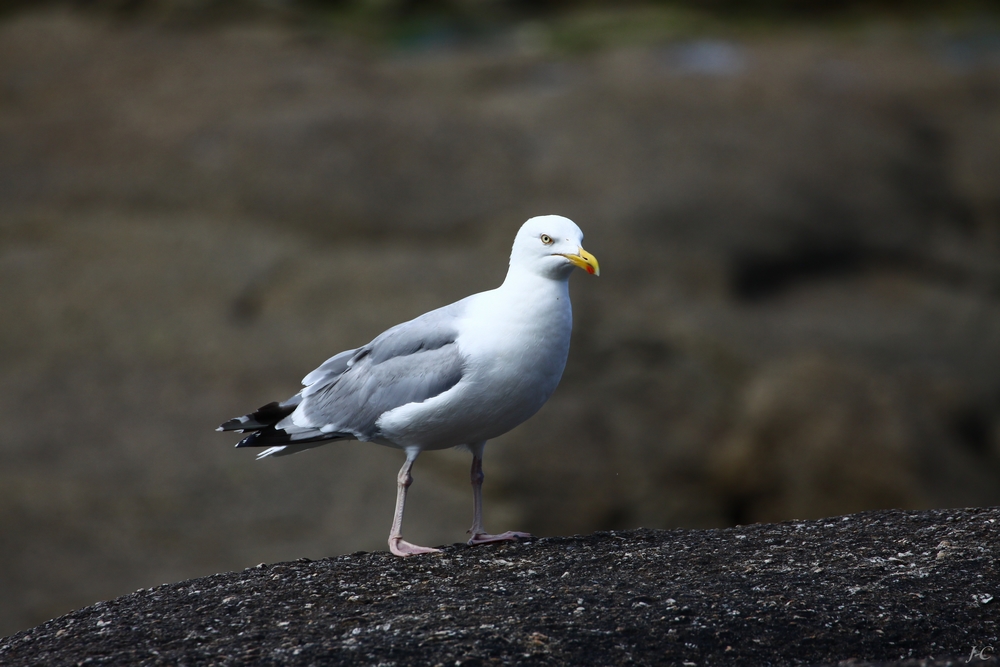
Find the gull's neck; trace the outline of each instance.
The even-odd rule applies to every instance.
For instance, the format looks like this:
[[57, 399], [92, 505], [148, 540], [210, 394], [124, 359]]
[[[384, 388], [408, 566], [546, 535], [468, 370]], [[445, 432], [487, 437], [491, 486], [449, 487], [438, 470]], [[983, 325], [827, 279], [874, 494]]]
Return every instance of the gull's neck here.
[[544, 292], [554, 291], [562, 293], [568, 291], [568, 279], [573, 267], [565, 267], [570, 270], [561, 270], [551, 275], [547, 275], [517, 264], [511, 264], [504, 281], [499, 289], [506, 292], [516, 292], [523, 295], [532, 290], [540, 290]]
[[[531, 364], [543, 362], [527, 354], [526, 350], [555, 350], [554, 356], [545, 354], [547, 360], [560, 359], [565, 363], [572, 326], [572, 308], [570, 302], [567, 279], [547, 277], [523, 267], [511, 266], [503, 283], [498, 288], [483, 293], [472, 301], [464, 317], [462, 348], [466, 350], [480, 350], [495, 356], [498, 350], [506, 350], [519, 359], [535, 359]], [[561, 364], [556, 375], [561, 374]]]

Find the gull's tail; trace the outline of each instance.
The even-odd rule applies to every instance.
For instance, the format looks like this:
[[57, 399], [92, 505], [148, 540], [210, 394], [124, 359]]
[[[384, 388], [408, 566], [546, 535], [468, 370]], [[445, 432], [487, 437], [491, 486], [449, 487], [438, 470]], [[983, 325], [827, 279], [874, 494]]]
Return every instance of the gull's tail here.
[[230, 431], [251, 434], [236, 444], [236, 448], [249, 447], [268, 447], [256, 457], [260, 459], [270, 456], [284, 456], [323, 445], [331, 441], [350, 438], [351, 434], [333, 433], [325, 433], [320, 430], [278, 426], [292, 413], [302, 400], [302, 396], [298, 394], [283, 402], [271, 402], [246, 415], [229, 420], [218, 427], [216, 431]]

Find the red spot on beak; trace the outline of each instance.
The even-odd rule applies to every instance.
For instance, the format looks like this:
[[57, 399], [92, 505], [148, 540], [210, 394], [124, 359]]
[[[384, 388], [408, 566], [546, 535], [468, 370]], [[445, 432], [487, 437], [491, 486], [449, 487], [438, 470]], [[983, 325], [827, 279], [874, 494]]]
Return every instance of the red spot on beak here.
[[590, 274], [594, 274], [595, 272], [594, 268], [593, 267], [588, 265], [586, 268], [587, 272]]

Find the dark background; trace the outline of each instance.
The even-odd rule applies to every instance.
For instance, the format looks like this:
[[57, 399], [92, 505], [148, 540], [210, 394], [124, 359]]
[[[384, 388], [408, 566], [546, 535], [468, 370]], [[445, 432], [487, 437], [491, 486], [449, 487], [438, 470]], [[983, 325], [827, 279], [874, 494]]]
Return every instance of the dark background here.
[[[273, 561], [385, 548], [401, 454], [372, 444], [348, 443], [262, 463], [213, 429], [224, 420], [297, 390], [299, 379], [331, 354], [366, 342], [388, 326], [502, 281], [513, 233], [531, 215], [559, 213], [578, 221], [604, 275], [572, 278], [576, 323], [570, 361], [560, 389], [538, 416], [486, 449], [487, 526], [550, 535], [636, 527], [706, 527], [831, 515], [867, 509], [1000, 504], [1000, 28], [994, 4], [731, 2], [658, 3], [356, 2], [302, 4], [164, 0], [146, 2], [4, 3], [0, 33], [0, 513], [0, 634], [8, 634], [82, 605], [151, 585]], [[421, 456], [407, 509], [406, 536], [419, 544], [458, 542], [471, 519], [467, 453], [448, 451]]]

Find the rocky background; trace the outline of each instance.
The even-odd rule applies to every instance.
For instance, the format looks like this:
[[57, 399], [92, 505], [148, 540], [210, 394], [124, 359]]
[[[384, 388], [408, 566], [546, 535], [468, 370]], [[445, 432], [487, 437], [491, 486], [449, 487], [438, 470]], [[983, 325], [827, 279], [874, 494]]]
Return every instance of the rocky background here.
[[[386, 327], [501, 281], [514, 231], [531, 214], [559, 213], [577, 220], [602, 267], [601, 278], [574, 277], [575, 338], [563, 384], [541, 414], [486, 449], [486, 525], [550, 536], [639, 527], [714, 527], [889, 507], [925, 508], [1000, 504], [1000, 31], [988, 12], [964, 18], [793, 23], [774, 27], [713, 21], [664, 6], [544, 14], [471, 35], [431, 22], [375, 38], [330, 19], [174, 21], [55, 6], [17, 10], [0, 21], [0, 442], [0, 636], [128, 590], [269, 562], [385, 548], [400, 453], [358, 442], [260, 463], [213, 428], [226, 419], [297, 390], [299, 379], [332, 353], [366, 342]], [[460, 540], [471, 518], [467, 453], [425, 454], [416, 465], [405, 534], [419, 544]]]

